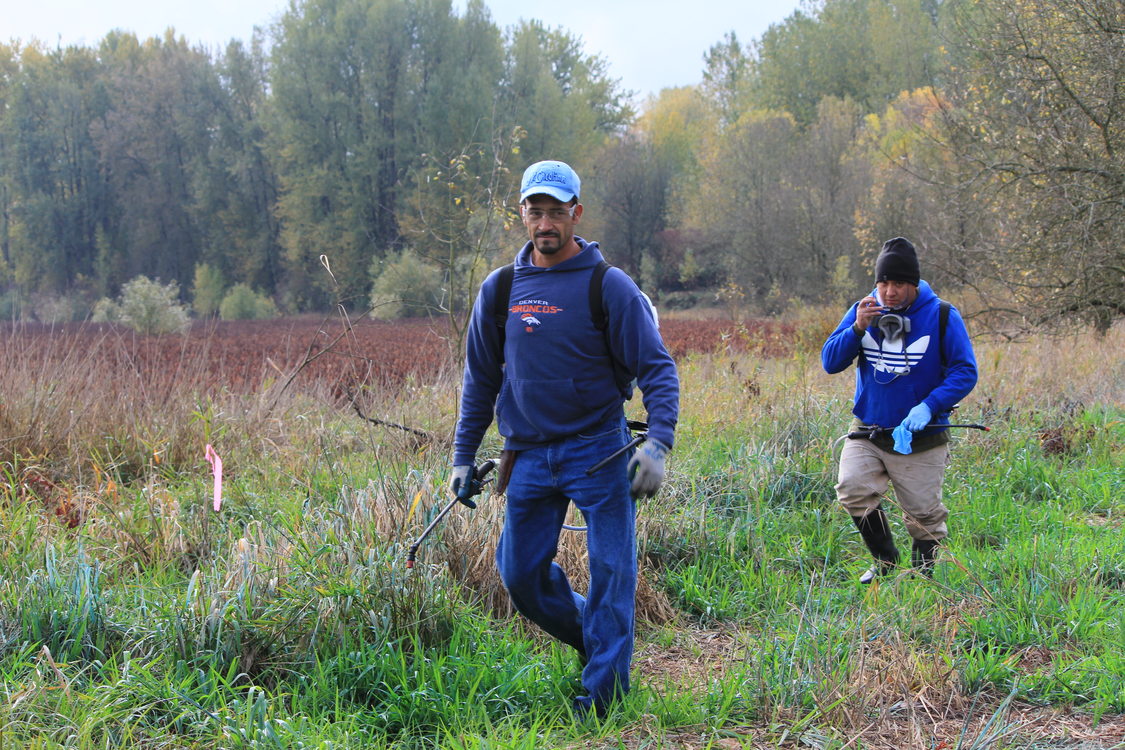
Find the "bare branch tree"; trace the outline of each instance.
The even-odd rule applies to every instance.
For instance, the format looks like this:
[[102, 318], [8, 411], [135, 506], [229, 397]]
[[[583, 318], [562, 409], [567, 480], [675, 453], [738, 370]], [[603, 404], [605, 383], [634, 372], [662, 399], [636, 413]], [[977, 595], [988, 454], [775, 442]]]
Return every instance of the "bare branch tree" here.
[[1037, 325], [1080, 320], [1104, 332], [1115, 320], [1125, 317], [1125, 92], [1125, 7], [1117, 0], [997, 0], [987, 3], [959, 3], [953, 11], [953, 58], [959, 61], [948, 89], [951, 142], [961, 158], [976, 166], [984, 179], [964, 184], [993, 215], [991, 234], [976, 239], [986, 261], [979, 266], [1011, 296], [999, 302], [1020, 308], [1029, 323]]

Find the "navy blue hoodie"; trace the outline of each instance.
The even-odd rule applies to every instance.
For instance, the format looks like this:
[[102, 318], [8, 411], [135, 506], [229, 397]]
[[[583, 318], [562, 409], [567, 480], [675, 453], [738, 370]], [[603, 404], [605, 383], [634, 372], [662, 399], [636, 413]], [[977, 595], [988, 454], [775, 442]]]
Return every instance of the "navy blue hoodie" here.
[[[841, 372], [857, 360], [854, 414], [866, 425], [894, 428], [899, 425], [913, 407], [924, 401], [930, 409], [936, 424], [948, 424], [948, 412], [975, 387], [978, 377], [975, 356], [963, 321], [956, 308], [951, 308], [946, 330], [939, 349], [939, 299], [925, 280], [919, 284], [917, 297], [904, 314], [911, 321], [911, 331], [896, 345], [884, 341], [881, 331], [875, 326], [867, 327], [862, 336], [855, 334], [856, 304], [851, 307], [822, 347], [822, 365], [829, 374]], [[940, 426], [924, 432], [939, 431]], [[943, 352], [946, 365], [943, 372]]]
[[[665, 347], [653, 317], [651, 307], [634, 282], [622, 270], [610, 267], [603, 280], [603, 305], [609, 322], [606, 333], [596, 328], [590, 314], [589, 289], [591, 274], [603, 257], [596, 243], [576, 237], [581, 253], [548, 269], [531, 263], [531, 242], [517, 253], [502, 354], [498, 327], [493, 315], [498, 270], [482, 282], [466, 337], [466, 355], [460, 413], [454, 440], [453, 465], [471, 465], [484, 434], [495, 415], [506, 449], [521, 450], [593, 430], [623, 415], [623, 404], [631, 395], [633, 378], [642, 392], [649, 425], [648, 436], [672, 448], [679, 407], [679, 382], [675, 364]], [[616, 368], [607, 347], [607, 339], [617, 363]]]

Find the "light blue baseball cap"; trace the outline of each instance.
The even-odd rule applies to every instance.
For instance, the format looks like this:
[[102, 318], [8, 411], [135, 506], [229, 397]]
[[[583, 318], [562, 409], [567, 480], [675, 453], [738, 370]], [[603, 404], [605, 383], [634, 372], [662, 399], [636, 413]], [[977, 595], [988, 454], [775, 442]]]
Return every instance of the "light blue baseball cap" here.
[[564, 162], [548, 160], [535, 163], [526, 169], [522, 178], [520, 199], [521, 203], [530, 196], [541, 194], [549, 195], [564, 203], [578, 198], [580, 191], [580, 179], [571, 167]]

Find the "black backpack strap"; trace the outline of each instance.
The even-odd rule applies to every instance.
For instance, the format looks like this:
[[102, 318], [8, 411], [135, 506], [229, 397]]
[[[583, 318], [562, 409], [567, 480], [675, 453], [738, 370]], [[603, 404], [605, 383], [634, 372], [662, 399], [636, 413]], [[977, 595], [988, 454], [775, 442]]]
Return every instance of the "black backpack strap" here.
[[944, 339], [950, 313], [951, 303], [944, 300], [939, 300], [939, 337], [938, 342], [942, 368], [943, 372], [947, 366], [946, 356], [944, 350]]
[[603, 296], [604, 277], [612, 265], [603, 259], [595, 267], [591, 276], [588, 293], [591, 318], [595, 328], [602, 332], [606, 349], [614, 375], [615, 380], [620, 384], [628, 381], [632, 378], [625, 375], [626, 370], [623, 364], [619, 362], [610, 342], [608, 313], [605, 307]]
[[501, 354], [502, 356], [505, 339], [507, 317], [510, 306], [510, 298], [514, 275], [514, 262], [501, 268], [497, 276], [493, 310], [494, 320], [499, 330]]
[[501, 329], [505, 328], [510, 302], [510, 298], [514, 275], [514, 262], [501, 268], [497, 276], [494, 303], [494, 316], [496, 323]]
[[606, 273], [611, 266], [603, 258], [594, 269], [590, 281], [588, 293], [591, 318], [596, 329], [600, 331], [606, 331], [608, 320], [604, 305], [603, 294], [603, 280]]

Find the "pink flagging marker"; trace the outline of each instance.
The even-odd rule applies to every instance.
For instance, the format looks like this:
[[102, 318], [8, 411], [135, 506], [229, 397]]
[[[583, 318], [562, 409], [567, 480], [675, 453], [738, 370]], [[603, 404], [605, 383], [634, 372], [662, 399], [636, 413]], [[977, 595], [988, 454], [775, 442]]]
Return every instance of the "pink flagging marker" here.
[[205, 456], [209, 463], [211, 464], [214, 476], [214, 511], [219, 512], [222, 500], [222, 477], [223, 467], [221, 458], [210, 444], [206, 444]]

